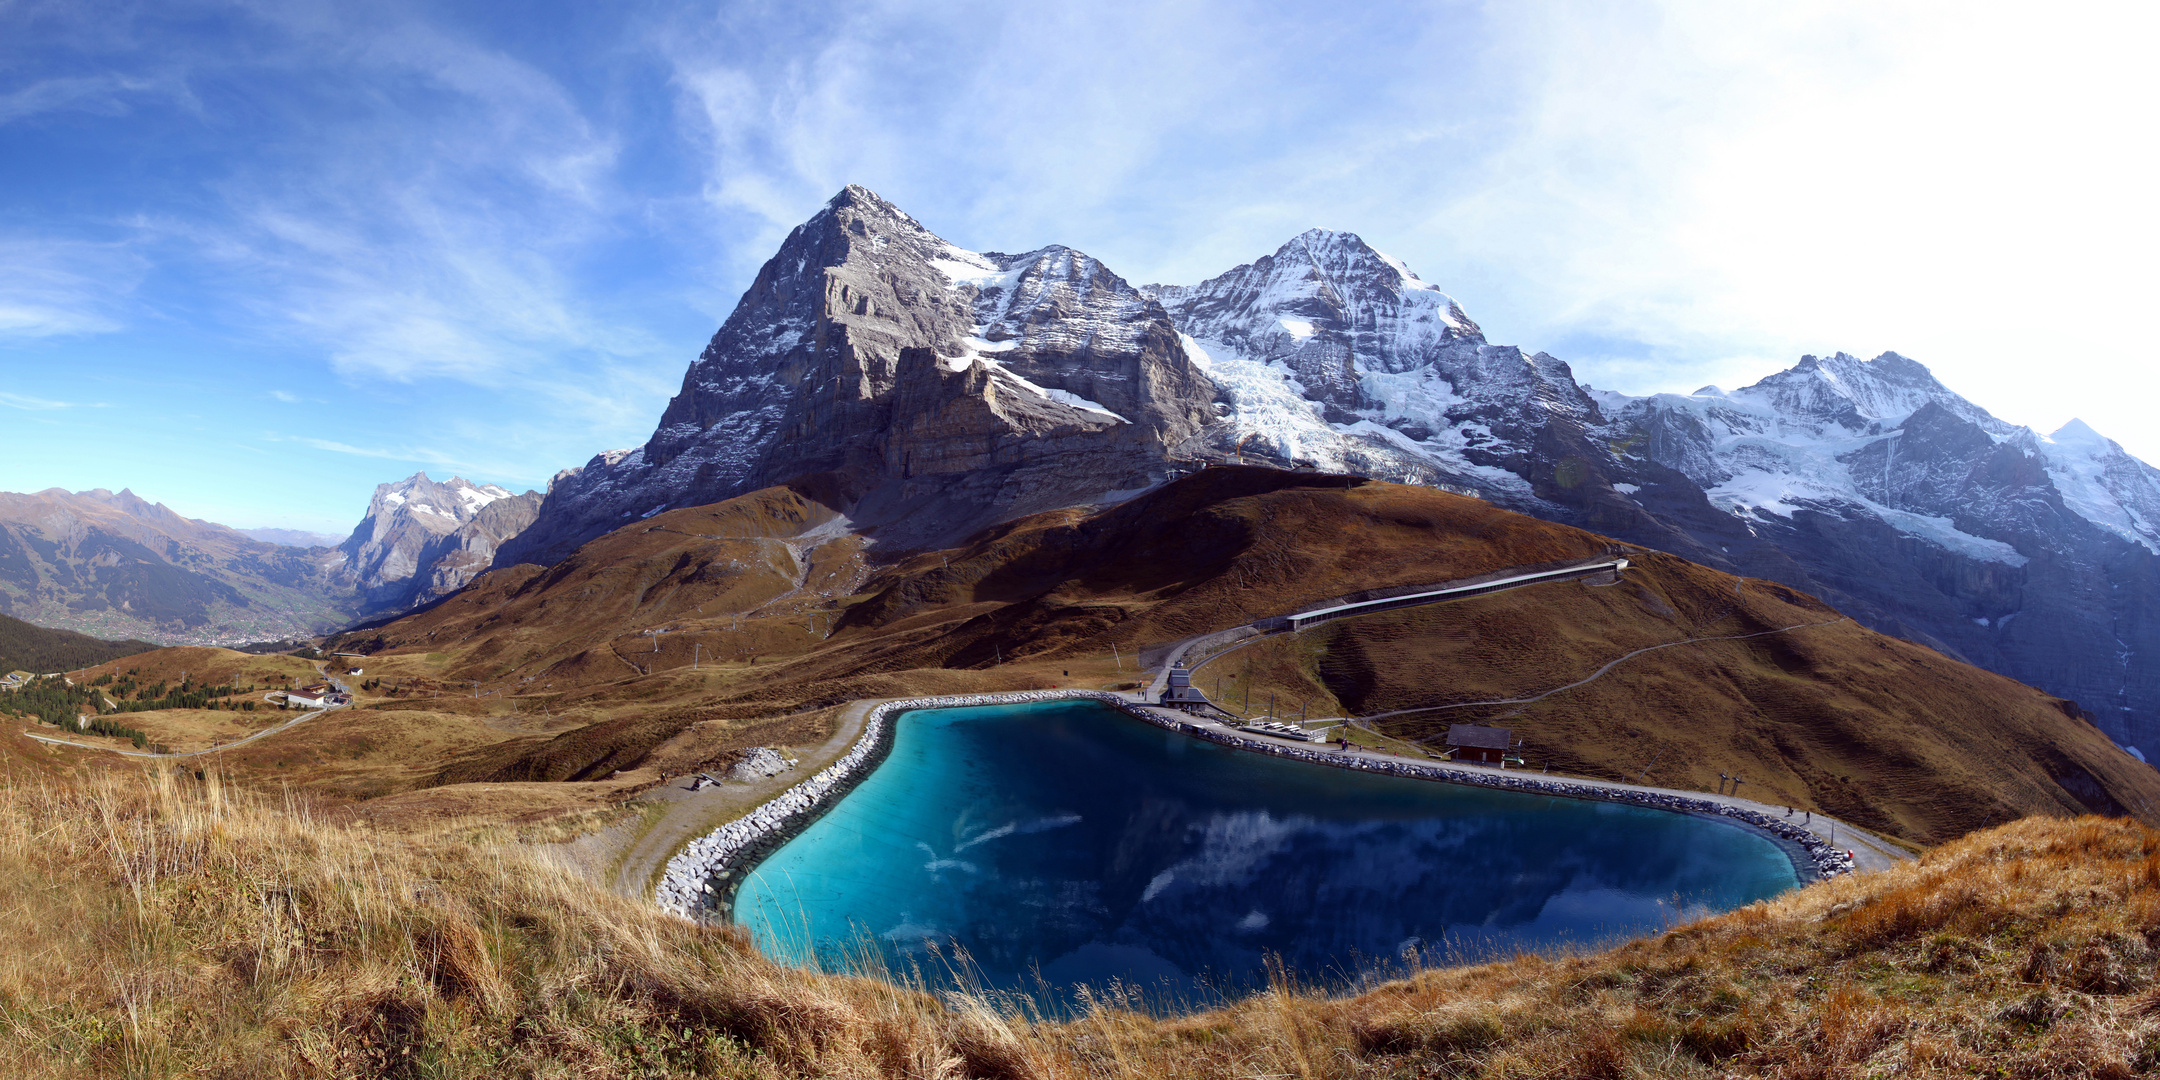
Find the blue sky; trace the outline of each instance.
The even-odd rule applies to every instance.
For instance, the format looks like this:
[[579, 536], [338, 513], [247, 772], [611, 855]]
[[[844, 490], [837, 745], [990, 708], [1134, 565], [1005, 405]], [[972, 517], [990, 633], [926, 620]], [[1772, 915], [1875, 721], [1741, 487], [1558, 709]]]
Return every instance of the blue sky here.
[[1997, 415], [2048, 430], [2077, 415], [2149, 460], [2160, 458], [2148, 326], [2160, 227], [2153, 204], [2151, 17], [2131, 6], [1850, 3], [991, 4], [935, 3], [121, 4], [0, 0], [0, 490], [123, 488], [228, 525], [349, 530], [376, 484], [418, 471], [531, 487], [600, 450], [641, 443], [695, 355], [782, 236], [846, 182], [865, 183], [963, 247], [1018, 251], [1057, 241], [1091, 252], [1133, 281], [1191, 282], [1251, 259], [1313, 225], [1356, 231], [1456, 296], [1494, 340], [1554, 352], [1593, 385], [1637, 393], [1749, 382], [1809, 352], [1905, 352]]

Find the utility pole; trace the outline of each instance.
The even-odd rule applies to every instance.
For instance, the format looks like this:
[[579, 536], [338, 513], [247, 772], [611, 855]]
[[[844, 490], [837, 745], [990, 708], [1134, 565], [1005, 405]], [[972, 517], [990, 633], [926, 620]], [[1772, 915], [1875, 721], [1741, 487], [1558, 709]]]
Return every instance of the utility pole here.
[[1662, 746], [1638, 777], [1637, 786], [1641, 786], [1648, 773], [1662, 755]]
[[701, 644], [694, 642], [693, 663], [693, 671], [698, 670], [698, 660], [701, 648]]

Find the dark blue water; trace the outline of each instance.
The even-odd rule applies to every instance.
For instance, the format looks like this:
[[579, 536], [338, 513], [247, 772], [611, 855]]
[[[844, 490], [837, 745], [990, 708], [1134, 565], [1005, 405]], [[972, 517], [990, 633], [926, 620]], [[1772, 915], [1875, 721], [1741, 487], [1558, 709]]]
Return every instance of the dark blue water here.
[[1767, 898], [1796, 885], [1792, 862], [1763, 836], [1722, 822], [1641, 808], [1378, 776], [1241, 752], [1152, 727], [1098, 703], [1059, 703], [910, 712], [899, 718], [891, 757], [829, 813], [758, 866], [737, 894], [736, 915], [774, 956], [840, 969], [871, 947], [889, 964], [944, 972], [957, 944], [989, 985], [1061, 993], [1115, 979], [1192, 1001], [1264, 984], [1270, 954], [1307, 982], [1334, 985], [1415, 956], [1427, 962], [1603, 942], [1661, 929], [1674, 920]]

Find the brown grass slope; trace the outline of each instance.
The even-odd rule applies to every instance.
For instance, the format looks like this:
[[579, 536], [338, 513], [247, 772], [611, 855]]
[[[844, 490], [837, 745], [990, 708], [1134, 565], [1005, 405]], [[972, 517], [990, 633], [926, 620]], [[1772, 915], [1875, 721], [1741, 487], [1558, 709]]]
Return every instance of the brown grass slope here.
[[1598, 954], [1428, 970], [1347, 999], [1280, 986], [1218, 1011], [1159, 1021], [1100, 998], [1046, 1021], [1020, 1003], [777, 968], [725, 930], [694, 925], [600, 891], [535, 849], [498, 840], [438, 841], [319, 822], [301, 808], [208, 782], [118, 772], [95, 779], [15, 781], [0, 789], [0, 897], [12, 914], [0, 950], [0, 1068], [8, 1076], [653, 1077], [1223, 1078], [1760, 1076], [1797, 1078], [1883, 1076], [2125, 1077], [2160, 1072], [2160, 833], [2124, 820], [2028, 820], [1971, 835], [1888, 872], [1842, 878]]
[[[1490, 597], [1344, 620], [1254, 647], [1199, 669], [1202, 687], [1253, 685], [1254, 713], [1271, 693], [1282, 711], [1366, 715], [1418, 709], [1377, 722], [1385, 733], [1437, 751], [1450, 724], [1481, 721], [1512, 729], [1531, 768], [1713, 791], [1721, 774], [1745, 778], [1742, 793], [1762, 801], [1824, 811], [1896, 836], [1934, 844], [1979, 826], [2033, 813], [2151, 816], [2160, 775], [2114, 746], [2074, 704], [1845, 620], [1812, 598], [1766, 582], [1744, 582], [1668, 555], [1635, 552], [1625, 582], [1608, 588], [1582, 581], [1539, 586]], [[1644, 648], [1594, 682], [1545, 696]], [[1232, 708], [1246, 700], [1243, 688], [1226, 691]]]
[[[371, 631], [340, 636], [337, 647], [372, 653], [407, 648], [456, 649], [457, 663], [446, 678], [494, 680], [513, 672], [567, 685], [614, 682], [650, 663], [644, 649], [652, 643], [636, 631], [676, 620], [756, 611], [808, 584], [812, 590], [839, 574], [859, 542], [849, 537], [832, 543], [824, 561], [805, 566], [789, 541], [838, 517], [813, 495], [784, 487], [755, 492], [723, 503], [672, 511], [624, 527], [585, 546], [551, 568], [520, 566], [490, 573], [440, 605]], [[805, 648], [810, 635], [792, 621], [786, 629], [755, 625], [729, 648], [709, 653], [715, 657]]]
[[819, 543], [802, 537], [832, 512], [787, 487], [661, 515], [600, 538], [545, 574], [528, 567], [490, 575], [452, 601], [370, 633], [379, 671], [435, 670], [443, 680], [473, 679], [597, 714], [573, 729], [504, 739], [443, 763], [435, 782], [590, 781], [645, 765], [653, 751], [695, 724], [734, 724], [745, 747], [794, 715], [855, 698], [1061, 685], [1114, 685], [1115, 671], [1147, 648], [1362, 591], [1427, 585], [1628, 551], [1635, 564], [1620, 586], [1565, 582], [1344, 621], [1265, 643], [1201, 668], [1200, 684], [1237, 706], [1362, 714], [1541, 695], [1646, 647], [1593, 683], [1533, 703], [1420, 712], [1380, 722], [1386, 734], [1431, 746], [1450, 721], [1485, 720], [1517, 728], [1536, 768], [1710, 790], [1721, 773], [1746, 777], [1750, 796], [1844, 816], [1911, 841], [1934, 842], [2023, 814], [2151, 813], [2160, 808], [2160, 775], [2114, 748], [2070, 703], [1855, 625], [1812, 598], [1431, 489], [1254, 468], [1213, 468], [1112, 508], [1039, 514], [988, 529], [965, 546], [870, 568], [853, 537]]

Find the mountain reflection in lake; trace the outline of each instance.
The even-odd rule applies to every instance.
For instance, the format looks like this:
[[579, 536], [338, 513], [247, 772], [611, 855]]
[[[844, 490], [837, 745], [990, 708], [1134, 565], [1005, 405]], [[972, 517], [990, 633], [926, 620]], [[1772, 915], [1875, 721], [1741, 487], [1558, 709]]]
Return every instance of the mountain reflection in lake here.
[[890, 759], [825, 816], [762, 863], [738, 893], [736, 913], [774, 956], [833, 966], [870, 943], [899, 968], [923, 961], [936, 975], [958, 944], [991, 986], [1064, 991], [1115, 979], [1195, 1001], [1265, 983], [1269, 955], [1306, 981], [1333, 985], [1414, 954], [1428, 962], [1583, 944], [1659, 930], [1673, 920], [1767, 898], [1796, 884], [1792, 862], [1766, 838], [1731, 824], [1648, 809], [1371, 775], [1240, 752], [1151, 727], [1098, 703], [1057, 703], [919, 711], [900, 717]]

